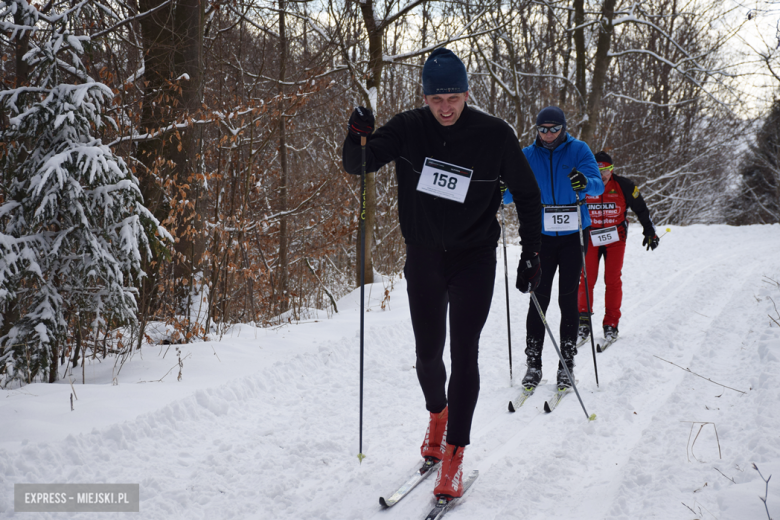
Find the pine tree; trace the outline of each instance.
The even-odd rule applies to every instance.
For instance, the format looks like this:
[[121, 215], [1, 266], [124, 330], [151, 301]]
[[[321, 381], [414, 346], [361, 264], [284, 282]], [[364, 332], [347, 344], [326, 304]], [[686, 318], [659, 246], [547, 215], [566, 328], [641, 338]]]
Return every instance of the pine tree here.
[[115, 123], [104, 111], [113, 97], [110, 88], [91, 79], [80, 58], [91, 39], [83, 34], [84, 20], [96, 6], [90, 0], [64, 3], [49, 11], [60, 14], [43, 17], [24, 0], [5, 0], [0, 3], [0, 31], [33, 34], [23, 59], [30, 67], [29, 84], [0, 92], [0, 107], [9, 117], [7, 126], [1, 128], [0, 166], [6, 173], [5, 199], [0, 206], [0, 309], [5, 317], [13, 316], [13, 323], [0, 323], [2, 328], [0, 365], [7, 370], [6, 379], [30, 382], [37, 377], [50, 382], [57, 379], [57, 357], [69, 334], [68, 316], [77, 316], [95, 333], [109, 321], [132, 324], [136, 318], [134, 278], [141, 275], [141, 262], [156, 234], [168, 236], [143, 204], [138, 182], [122, 160], [94, 134]]
[[756, 136], [756, 142], [750, 148], [746, 155], [746, 161], [741, 169], [737, 193], [730, 203], [729, 214], [730, 223], [738, 225], [762, 223], [780, 223], [780, 97], [773, 102], [768, 115]]

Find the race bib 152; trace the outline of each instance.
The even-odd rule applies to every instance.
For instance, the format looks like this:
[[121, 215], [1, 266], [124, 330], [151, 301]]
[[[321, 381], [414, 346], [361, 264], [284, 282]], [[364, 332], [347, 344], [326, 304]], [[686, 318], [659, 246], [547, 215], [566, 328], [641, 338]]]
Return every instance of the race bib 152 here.
[[572, 206], [548, 206], [544, 208], [544, 214], [543, 218], [544, 230], [549, 232], [556, 231], [573, 231], [578, 229], [577, 208]]

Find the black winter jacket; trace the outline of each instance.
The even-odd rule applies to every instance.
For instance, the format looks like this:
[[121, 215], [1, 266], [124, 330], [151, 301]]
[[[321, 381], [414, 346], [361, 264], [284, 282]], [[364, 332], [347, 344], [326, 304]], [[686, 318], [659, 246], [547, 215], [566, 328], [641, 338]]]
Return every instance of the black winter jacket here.
[[636, 215], [643, 228], [643, 234], [651, 237], [655, 235], [655, 229], [651, 219], [649, 210], [636, 185], [631, 179], [614, 174], [613, 175], [622, 191], [627, 205]]
[[[505, 122], [466, 105], [457, 122], [447, 127], [438, 123], [428, 107], [401, 112], [367, 138], [366, 167], [370, 173], [395, 160], [398, 189], [400, 227], [406, 243], [448, 251], [497, 244], [501, 232], [496, 215], [501, 199], [500, 180], [506, 185], [515, 200], [520, 223], [520, 236], [524, 254], [539, 252], [541, 240], [541, 204], [539, 188], [512, 128]], [[474, 170], [469, 190], [463, 204], [416, 190], [426, 157]], [[346, 172], [361, 175], [361, 147], [348, 134], [343, 147], [343, 164]]]

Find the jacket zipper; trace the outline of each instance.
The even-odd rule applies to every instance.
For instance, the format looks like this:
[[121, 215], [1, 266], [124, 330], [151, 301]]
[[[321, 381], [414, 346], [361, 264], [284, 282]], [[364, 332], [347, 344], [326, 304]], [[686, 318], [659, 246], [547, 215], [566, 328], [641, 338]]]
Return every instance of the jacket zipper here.
[[[553, 159], [553, 154], [554, 150], [550, 150], [550, 164], [551, 186], [551, 190], [553, 201], [553, 205], [556, 205], [555, 192], [554, 180]], [[556, 230], [555, 235], [556, 237], [560, 236]]]
[[[447, 223], [446, 220], [446, 205], [442, 203], [442, 217], [441, 236], [441, 240], [442, 246], [445, 252], [447, 252], [447, 249], [445, 241], [445, 231]], [[446, 139], [443, 143], [443, 148], [446, 148]]]

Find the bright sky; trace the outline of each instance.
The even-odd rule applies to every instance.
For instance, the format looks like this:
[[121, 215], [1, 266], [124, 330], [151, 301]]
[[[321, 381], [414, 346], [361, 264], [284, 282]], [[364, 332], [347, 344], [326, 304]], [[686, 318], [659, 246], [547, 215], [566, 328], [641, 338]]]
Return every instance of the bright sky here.
[[745, 78], [752, 88], [755, 98], [750, 102], [754, 109], [760, 110], [768, 105], [780, 87], [780, 81], [769, 74], [765, 64], [760, 57], [759, 53], [772, 56], [771, 63], [776, 74], [780, 75], [780, 0], [762, 0], [743, 2], [736, 0], [731, 0], [732, 4], [735, 8], [734, 13], [735, 17], [732, 23], [743, 23], [731, 47], [737, 53], [742, 53], [746, 57], [743, 68], [751, 74]]

